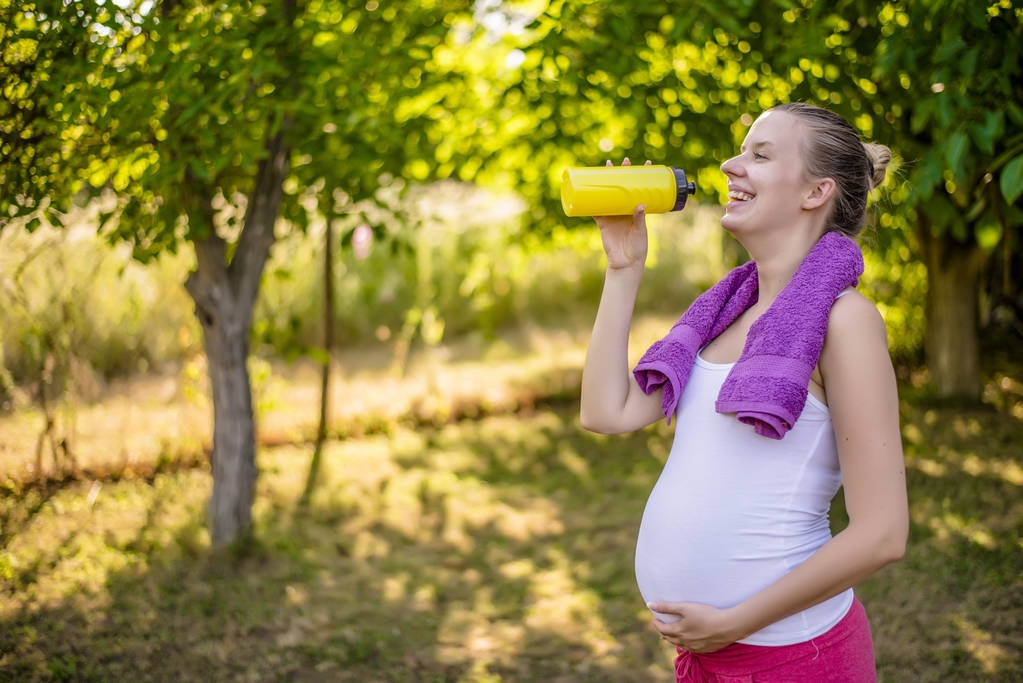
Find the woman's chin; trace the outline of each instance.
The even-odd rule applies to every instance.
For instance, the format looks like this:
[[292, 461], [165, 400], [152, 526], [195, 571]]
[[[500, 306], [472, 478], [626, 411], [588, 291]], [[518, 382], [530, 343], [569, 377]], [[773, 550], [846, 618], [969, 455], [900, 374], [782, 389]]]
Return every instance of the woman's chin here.
[[740, 230], [742, 222], [739, 217], [726, 213], [721, 219], [720, 223], [723, 229], [734, 234], [736, 230]]

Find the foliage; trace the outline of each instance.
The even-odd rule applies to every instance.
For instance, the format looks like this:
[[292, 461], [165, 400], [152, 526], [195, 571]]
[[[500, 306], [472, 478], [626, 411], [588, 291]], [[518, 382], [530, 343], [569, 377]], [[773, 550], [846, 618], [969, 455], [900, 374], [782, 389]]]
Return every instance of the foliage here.
[[[563, 166], [629, 156], [684, 165], [697, 180], [700, 198], [712, 200], [724, 190], [717, 163], [729, 155], [754, 114], [778, 102], [800, 98], [820, 102], [846, 113], [865, 134], [891, 144], [907, 161], [910, 192], [881, 207], [882, 226], [873, 243], [889, 259], [905, 253], [914, 205], [936, 216], [935, 228], [992, 248], [1018, 217], [1011, 206], [1019, 196], [1019, 108], [1011, 88], [1018, 80], [1018, 47], [1019, 11], [1006, 2], [978, 3], [887, 2], [879, 11], [854, 0], [827, 5], [791, 2], [771, 13], [745, 0], [684, 8], [662, 0], [633, 7], [611, 2], [425, 3], [381, 6], [325, 0], [302, 5], [293, 31], [280, 27], [276, 2], [246, 6], [170, 3], [154, 6], [94, 3], [17, 12], [9, 4], [5, 51], [9, 116], [6, 155], [23, 163], [4, 168], [3, 216], [18, 212], [36, 215], [49, 196], [50, 211], [65, 207], [83, 176], [91, 187], [111, 186], [126, 200], [121, 218], [104, 224], [108, 235], [131, 242], [138, 257], [148, 258], [208, 229], [211, 222], [197, 215], [196, 193], [212, 196], [218, 231], [229, 238], [239, 232], [253, 173], [267, 135], [284, 125], [294, 154], [283, 213], [292, 227], [343, 214], [347, 241], [362, 223], [386, 238], [380, 212], [368, 207], [381, 184], [405, 188], [439, 176], [516, 190], [526, 200], [528, 227], [566, 223], [555, 200]], [[955, 205], [969, 221], [951, 221]]]
[[[957, 211], [944, 213], [936, 228], [954, 230], [958, 239], [966, 239], [965, 226], [981, 226], [976, 237], [988, 250], [997, 243], [1004, 227], [1021, 222], [1015, 203], [1023, 192], [1023, 114], [1017, 94], [1021, 73], [1020, 46], [1022, 9], [1007, 0], [983, 3], [906, 0], [876, 4], [850, 0], [833, 3], [728, 1], [680, 8], [670, 1], [649, 2], [635, 8], [615, 2], [551, 2], [522, 38], [520, 80], [507, 90], [503, 103], [509, 111], [525, 102], [542, 112], [543, 124], [529, 132], [528, 141], [541, 149], [550, 163], [549, 188], [558, 186], [557, 168], [572, 163], [595, 163], [627, 155], [673, 162], [694, 169], [702, 189], [722, 192], [724, 184], [715, 168], [728, 156], [755, 114], [781, 102], [806, 99], [844, 113], [865, 136], [888, 144], [909, 163], [907, 207], [949, 201]], [[966, 216], [955, 229], [953, 216]], [[764, 11], [769, 3], [783, 11]]]
[[[910, 205], [927, 212], [937, 235], [948, 232], [958, 242], [972, 241], [988, 251], [998, 245], [1005, 231], [1023, 222], [1017, 200], [1023, 192], [1023, 107], [1017, 93], [1023, 78], [1021, 43], [1023, 36], [1023, 9], [1005, 1], [984, 3], [920, 2], [888, 5], [877, 15], [881, 39], [866, 94], [877, 95], [871, 114], [885, 120], [893, 140], [914, 163], [909, 175]], [[914, 31], [929, 36], [931, 40], [909, 40]]]
[[903, 245], [882, 255], [869, 251], [865, 253], [865, 269], [860, 290], [876, 304], [886, 324], [890, 352], [896, 365], [921, 366], [926, 326], [925, 301], [927, 270], [920, 261], [912, 258], [908, 246]]
[[48, 357], [57, 361], [59, 376], [51, 378], [82, 398], [95, 398], [96, 384], [117, 377], [175, 364], [194, 351], [197, 330], [187, 298], [178, 280], [187, 263], [181, 256], [166, 255], [146, 265], [133, 263], [126, 247], [114, 249], [96, 238], [95, 216], [76, 214], [77, 227], [62, 231], [43, 227], [31, 234], [14, 231], [0, 235], [0, 295], [6, 303], [0, 310], [0, 361], [15, 383], [26, 386], [41, 377]]
[[[529, 132], [529, 142], [540, 148], [539, 163], [549, 170], [543, 187], [531, 190], [554, 207], [560, 169], [571, 163], [599, 163], [608, 158], [647, 158], [683, 166], [697, 179], [698, 197], [723, 196], [724, 178], [716, 166], [731, 153], [744, 130], [761, 111], [780, 102], [803, 99], [843, 113], [865, 136], [889, 145], [900, 158], [888, 183], [889, 201], [876, 205], [882, 229], [871, 237], [880, 259], [888, 263], [909, 253], [927, 263], [928, 326], [938, 387], [970, 393], [977, 388], [974, 308], [982, 281], [980, 265], [996, 247], [1005, 251], [1004, 264], [1014, 263], [1021, 246], [1011, 235], [1023, 221], [1018, 201], [1023, 190], [1023, 113], [1019, 101], [1023, 9], [1009, 0], [942, 2], [931, 0], [894, 0], [880, 4], [851, 0], [828, 3], [733, 0], [684, 6], [663, 0], [636, 7], [606, 1], [549, 3], [521, 39], [524, 68], [519, 81], [507, 91], [503, 105], [512, 110], [525, 102], [543, 114], [544, 123]], [[997, 295], [1007, 299], [1018, 287], [1006, 271]], [[965, 278], [950, 284], [941, 279], [947, 269]], [[947, 374], [948, 364], [958, 362], [965, 371]], [[957, 272], [947, 267], [948, 257], [962, 262]]]
[[[309, 218], [301, 201], [308, 191], [322, 191], [324, 207], [341, 191], [340, 212], [348, 208], [343, 198], [369, 199], [380, 185], [407, 174], [417, 180], [454, 174], [453, 156], [443, 135], [426, 131], [439, 112], [458, 111], [476, 121], [454, 71], [434, 62], [433, 54], [473, 38], [470, 5], [459, 1], [389, 4], [320, 0], [298, 5], [292, 25], [282, 15], [291, 3], [99, 2], [4, 8], [11, 20], [5, 32], [9, 104], [5, 156], [24, 163], [6, 166], [0, 216], [11, 217], [66, 208], [78, 189], [112, 187], [123, 201], [119, 218], [105, 224], [110, 237], [128, 241], [142, 260], [177, 246], [177, 240], [201, 238], [212, 221], [199, 214], [207, 198], [226, 211], [221, 227], [226, 237], [237, 233], [242, 217], [229, 206], [250, 193], [257, 163], [265, 157], [264, 140], [284, 129], [293, 160], [283, 216], [301, 228]], [[464, 144], [471, 144], [472, 136], [459, 135]], [[30, 125], [45, 126], [34, 136]]]
[[[3, 213], [33, 210], [48, 194], [58, 207], [72, 197], [74, 179], [85, 177], [93, 188], [109, 184], [132, 199], [125, 220], [107, 226], [149, 255], [180, 235], [179, 211], [190, 206], [187, 185], [194, 179], [230, 200], [246, 190], [267, 133], [288, 120], [295, 160], [285, 216], [298, 226], [309, 220], [298, 200], [308, 188], [324, 191], [323, 208], [350, 208], [349, 201], [370, 198], [381, 182], [449, 177], [520, 189], [530, 207], [546, 206], [557, 221], [556, 195], [563, 166], [631, 155], [691, 167], [705, 196], [724, 187], [715, 166], [731, 152], [750, 116], [780, 101], [808, 98], [847, 113], [865, 135], [890, 144], [910, 163], [908, 208], [925, 203], [938, 231], [951, 230], [960, 241], [970, 232], [988, 250], [1020, 216], [1012, 206], [1023, 191], [1022, 112], [1018, 103], [1020, 10], [1008, 2], [886, 2], [879, 11], [856, 0], [827, 5], [791, 2], [780, 12], [763, 12], [757, 3], [739, 0], [678, 10], [671, 2], [645, 3], [639, 8], [604, 2], [520, 3], [478, 3], [475, 20], [463, 4], [415, 3], [382, 7], [326, 0], [308, 4], [291, 35], [273, 25], [276, 4], [180, 6], [172, 23], [168, 8], [54, 5], [54, 12], [13, 12], [6, 43], [10, 129], [5, 156], [21, 154], [23, 163], [6, 168]], [[46, 75], [60, 63], [61, 79]], [[341, 191], [339, 207], [327, 201]]]

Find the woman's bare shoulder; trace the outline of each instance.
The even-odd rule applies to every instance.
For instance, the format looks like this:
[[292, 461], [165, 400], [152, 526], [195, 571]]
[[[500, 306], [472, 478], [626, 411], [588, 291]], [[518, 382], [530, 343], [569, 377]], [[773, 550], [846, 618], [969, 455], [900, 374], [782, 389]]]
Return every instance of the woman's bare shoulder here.
[[885, 333], [885, 324], [878, 307], [859, 291], [850, 289], [846, 291], [836, 299], [832, 307], [828, 325], [828, 337], [835, 333], [857, 337], [864, 334], [873, 335], [879, 332]]
[[890, 361], [886, 326], [880, 311], [873, 302], [858, 291], [849, 291], [834, 302], [829, 319], [821, 360], [822, 369], [826, 375], [829, 365], [833, 374], [840, 367], [847, 367], [852, 373], [857, 368], [864, 370], [869, 366], [890, 367]]

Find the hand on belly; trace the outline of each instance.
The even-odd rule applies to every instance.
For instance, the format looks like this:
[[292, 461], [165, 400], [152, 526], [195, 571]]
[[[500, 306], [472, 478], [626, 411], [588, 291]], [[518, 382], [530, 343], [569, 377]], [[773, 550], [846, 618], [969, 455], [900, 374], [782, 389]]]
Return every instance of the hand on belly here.
[[655, 601], [647, 605], [656, 614], [662, 614], [672, 618], [670, 622], [656, 617], [653, 623], [655, 628], [666, 641], [677, 647], [696, 653], [709, 653], [720, 649], [736, 641], [740, 637], [729, 624], [728, 611], [699, 603], [685, 602], [678, 603]]

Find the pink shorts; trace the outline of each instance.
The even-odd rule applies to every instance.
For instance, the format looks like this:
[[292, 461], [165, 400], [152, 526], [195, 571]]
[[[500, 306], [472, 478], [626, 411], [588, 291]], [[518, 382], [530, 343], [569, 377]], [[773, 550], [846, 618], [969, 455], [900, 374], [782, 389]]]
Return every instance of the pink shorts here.
[[675, 662], [676, 681], [682, 683], [876, 683], [877, 679], [872, 638], [866, 613], [861, 603], [855, 599], [846, 616], [826, 633], [803, 643], [774, 647], [734, 643], [710, 654], [698, 654], [680, 650]]

